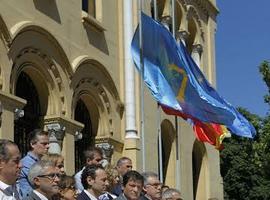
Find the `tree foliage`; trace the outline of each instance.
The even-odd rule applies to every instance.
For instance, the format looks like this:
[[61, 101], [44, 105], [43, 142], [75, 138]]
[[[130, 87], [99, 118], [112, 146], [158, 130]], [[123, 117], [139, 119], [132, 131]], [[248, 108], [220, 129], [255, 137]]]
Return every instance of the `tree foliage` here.
[[[263, 118], [251, 113], [245, 109], [239, 108], [238, 110], [253, 124], [257, 132], [255, 139], [242, 138], [234, 135], [224, 141], [224, 145], [225, 149], [220, 153], [221, 161], [221, 174], [223, 178], [225, 199], [236, 200], [244, 200], [255, 199], [262, 200], [270, 199], [270, 127], [270, 117], [269, 113]], [[270, 106], [270, 66], [268, 61], [263, 61], [259, 69], [265, 83], [268, 88], [268, 93], [264, 97], [265, 102]]]

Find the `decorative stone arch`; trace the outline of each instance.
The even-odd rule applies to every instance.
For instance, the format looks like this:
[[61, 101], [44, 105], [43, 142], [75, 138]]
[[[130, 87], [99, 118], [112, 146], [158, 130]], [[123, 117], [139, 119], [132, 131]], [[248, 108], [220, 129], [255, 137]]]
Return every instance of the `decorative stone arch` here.
[[[46, 115], [68, 115], [69, 107], [70, 103], [65, 94], [68, 89], [66, 86], [69, 85], [69, 79], [72, 75], [72, 69], [65, 53], [59, 42], [55, 39], [53, 35], [43, 28], [32, 23], [28, 22], [21, 22], [11, 27], [11, 32], [14, 37], [11, 44], [8, 54], [13, 62], [12, 68], [10, 74], [10, 92], [13, 93], [15, 88], [16, 80], [20, 72], [27, 69], [27, 73], [39, 88], [36, 88], [41, 91], [40, 94], [44, 96], [49, 94], [48, 103], [49, 106], [46, 112]], [[36, 71], [39, 78], [34, 77]], [[47, 91], [43, 89], [42, 87], [47, 87]], [[42, 86], [40, 84], [41, 82], [46, 85]], [[44, 95], [46, 91], [49, 92]]]
[[0, 13], [0, 28], [1, 32], [0, 33], [0, 37], [6, 45], [8, 47], [9, 47], [12, 40], [11, 36], [5, 23]]
[[162, 157], [163, 167], [162, 165], [163, 170], [163, 174], [164, 180], [161, 180], [168, 185], [175, 185], [175, 183], [170, 183], [167, 181], [171, 180], [174, 180], [173, 175], [174, 177], [175, 167], [176, 163], [175, 162], [176, 157], [175, 153], [176, 150], [174, 145], [176, 135], [174, 126], [173, 125], [169, 120], [166, 119], [162, 121], [161, 126], [162, 147]]
[[207, 199], [208, 177], [208, 165], [207, 150], [204, 144], [205, 143], [200, 142], [196, 139], [194, 142], [193, 146], [192, 155], [192, 162], [193, 182], [193, 195], [194, 199]]
[[124, 107], [120, 100], [119, 95], [114, 82], [111, 76], [104, 65], [100, 62], [86, 56], [80, 56], [74, 60], [72, 65], [75, 72], [71, 82], [71, 87], [74, 92], [72, 98], [72, 118], [75, 119], [75, 110], [78, 102], [82, 100], [90, 116], [91, 126], [91, 145], [93, 142], [97, 145], [104, 147], [105, 154], [108, 149], [107, 155], [105, 155], [109, 161], [112, 153], [111, 147], [117, 151], [121, 151], [121, 136], [119, 133], [121, 132], [120, 127], [120, 119], [122, 118]]
[[176, 30], [182, 31], [186, 31], [187, 29], [186, 17], [187, 9], [187, 4], [185, 0], [177, 0], [175, 3], [175, 25]]
[[189, 37], [187, 41], [187, 46], [190, 51], [191, 51], [192, 45], [200, 44], [202, 45], [205, 39], [204, 37], [203, 24], [197, 11], [193, 6], [189, 5], [188, 8], [187, 16], [188, 26]]

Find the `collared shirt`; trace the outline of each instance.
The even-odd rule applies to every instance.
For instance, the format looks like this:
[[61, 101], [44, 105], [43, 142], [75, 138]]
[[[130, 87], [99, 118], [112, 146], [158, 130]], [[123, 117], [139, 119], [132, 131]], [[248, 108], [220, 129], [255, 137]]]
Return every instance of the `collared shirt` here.
[[87, 190], [83, 190], [88, 196], [91, 200], [99, 200], [89, 192]]
[[30, 184], [29, 180], [28, 179], [28, 174], [31, 167], [34, 164], [40, 159], [31, 152], [28, 152], [27, 154], [21, 161], [22, 166], [20, 175], [19, 179], [19, 183], [18, 186], [23, 199], [24, 198], [27, 197], [27, 196], [33, 189]]
[[48, 200], [48, 198], [36, 190], [33, 190], [34, 193], [42, 200]]
[[5, 190], [10, 187], [11, 187], [11, 186], [1, 181], [0, 182], [0, 199], [3, 200], [16, 200], [13, 194], [12, 195], [8, 195], [4, 193], [4, 189]]
[[80, 193], [84, 190], [84, 188], [81, 182], [81, 177], [82, 173], [85, 168], [84, 166], [82, 169], [83, 170], [81, 170], [77, 173], [76, 174], [74, 177], [75, 179], [75, 186], [79, 194]]

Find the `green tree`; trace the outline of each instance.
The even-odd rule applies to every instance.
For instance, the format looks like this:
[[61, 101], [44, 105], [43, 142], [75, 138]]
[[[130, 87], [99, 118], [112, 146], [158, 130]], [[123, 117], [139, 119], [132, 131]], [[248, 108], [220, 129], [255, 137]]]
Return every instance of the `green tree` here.
[[[235, 200], [262, 199], [270, 199], [270, 148], [270, 117], [269, 113], [263, 118], [249, 112], [242, 108], [237, 109], [253, 124], [257, 132], [257, 136], [253, 139], [243, 138], [232, 135], [232, 137], [224, 141], [224, 145], [225, 149], [220, 153], [221, 161], [221, 173], [224, 183], [224, 187], [225, 199]], [[268, 61], [264, 61], [260, 66], [259, 70], [265, 83], [268, 88], [268, 93], [264, 97], [264, 101], [270, 106], [270, 66]]]

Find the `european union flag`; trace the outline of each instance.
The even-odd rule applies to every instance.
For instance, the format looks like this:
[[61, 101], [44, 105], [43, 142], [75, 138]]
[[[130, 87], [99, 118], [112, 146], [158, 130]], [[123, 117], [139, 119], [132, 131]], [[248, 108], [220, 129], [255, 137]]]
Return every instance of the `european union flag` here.
[[[162, 105], [175, 111], [181, 112], [185, 115], [203, 122], [208, 122], [225, 125], [234, 133], [242, 136], [251, 137], [255, 136], [255, 131], [252, 125], [228, 103], [220, 96], [205, 78], [203, 74], [191, 57], [182, 43], [178, 44], [167, 29], [162, 25], [146, 15], [142, 13], [142, 29], [144, 72], [144, 80], [151, 91], [155, 99]], [[137, 28], [132, 41], [132, 53], [133, 59], [138, 70], [141, 71], [140, 64], [139, 30], [138, 28]]]

